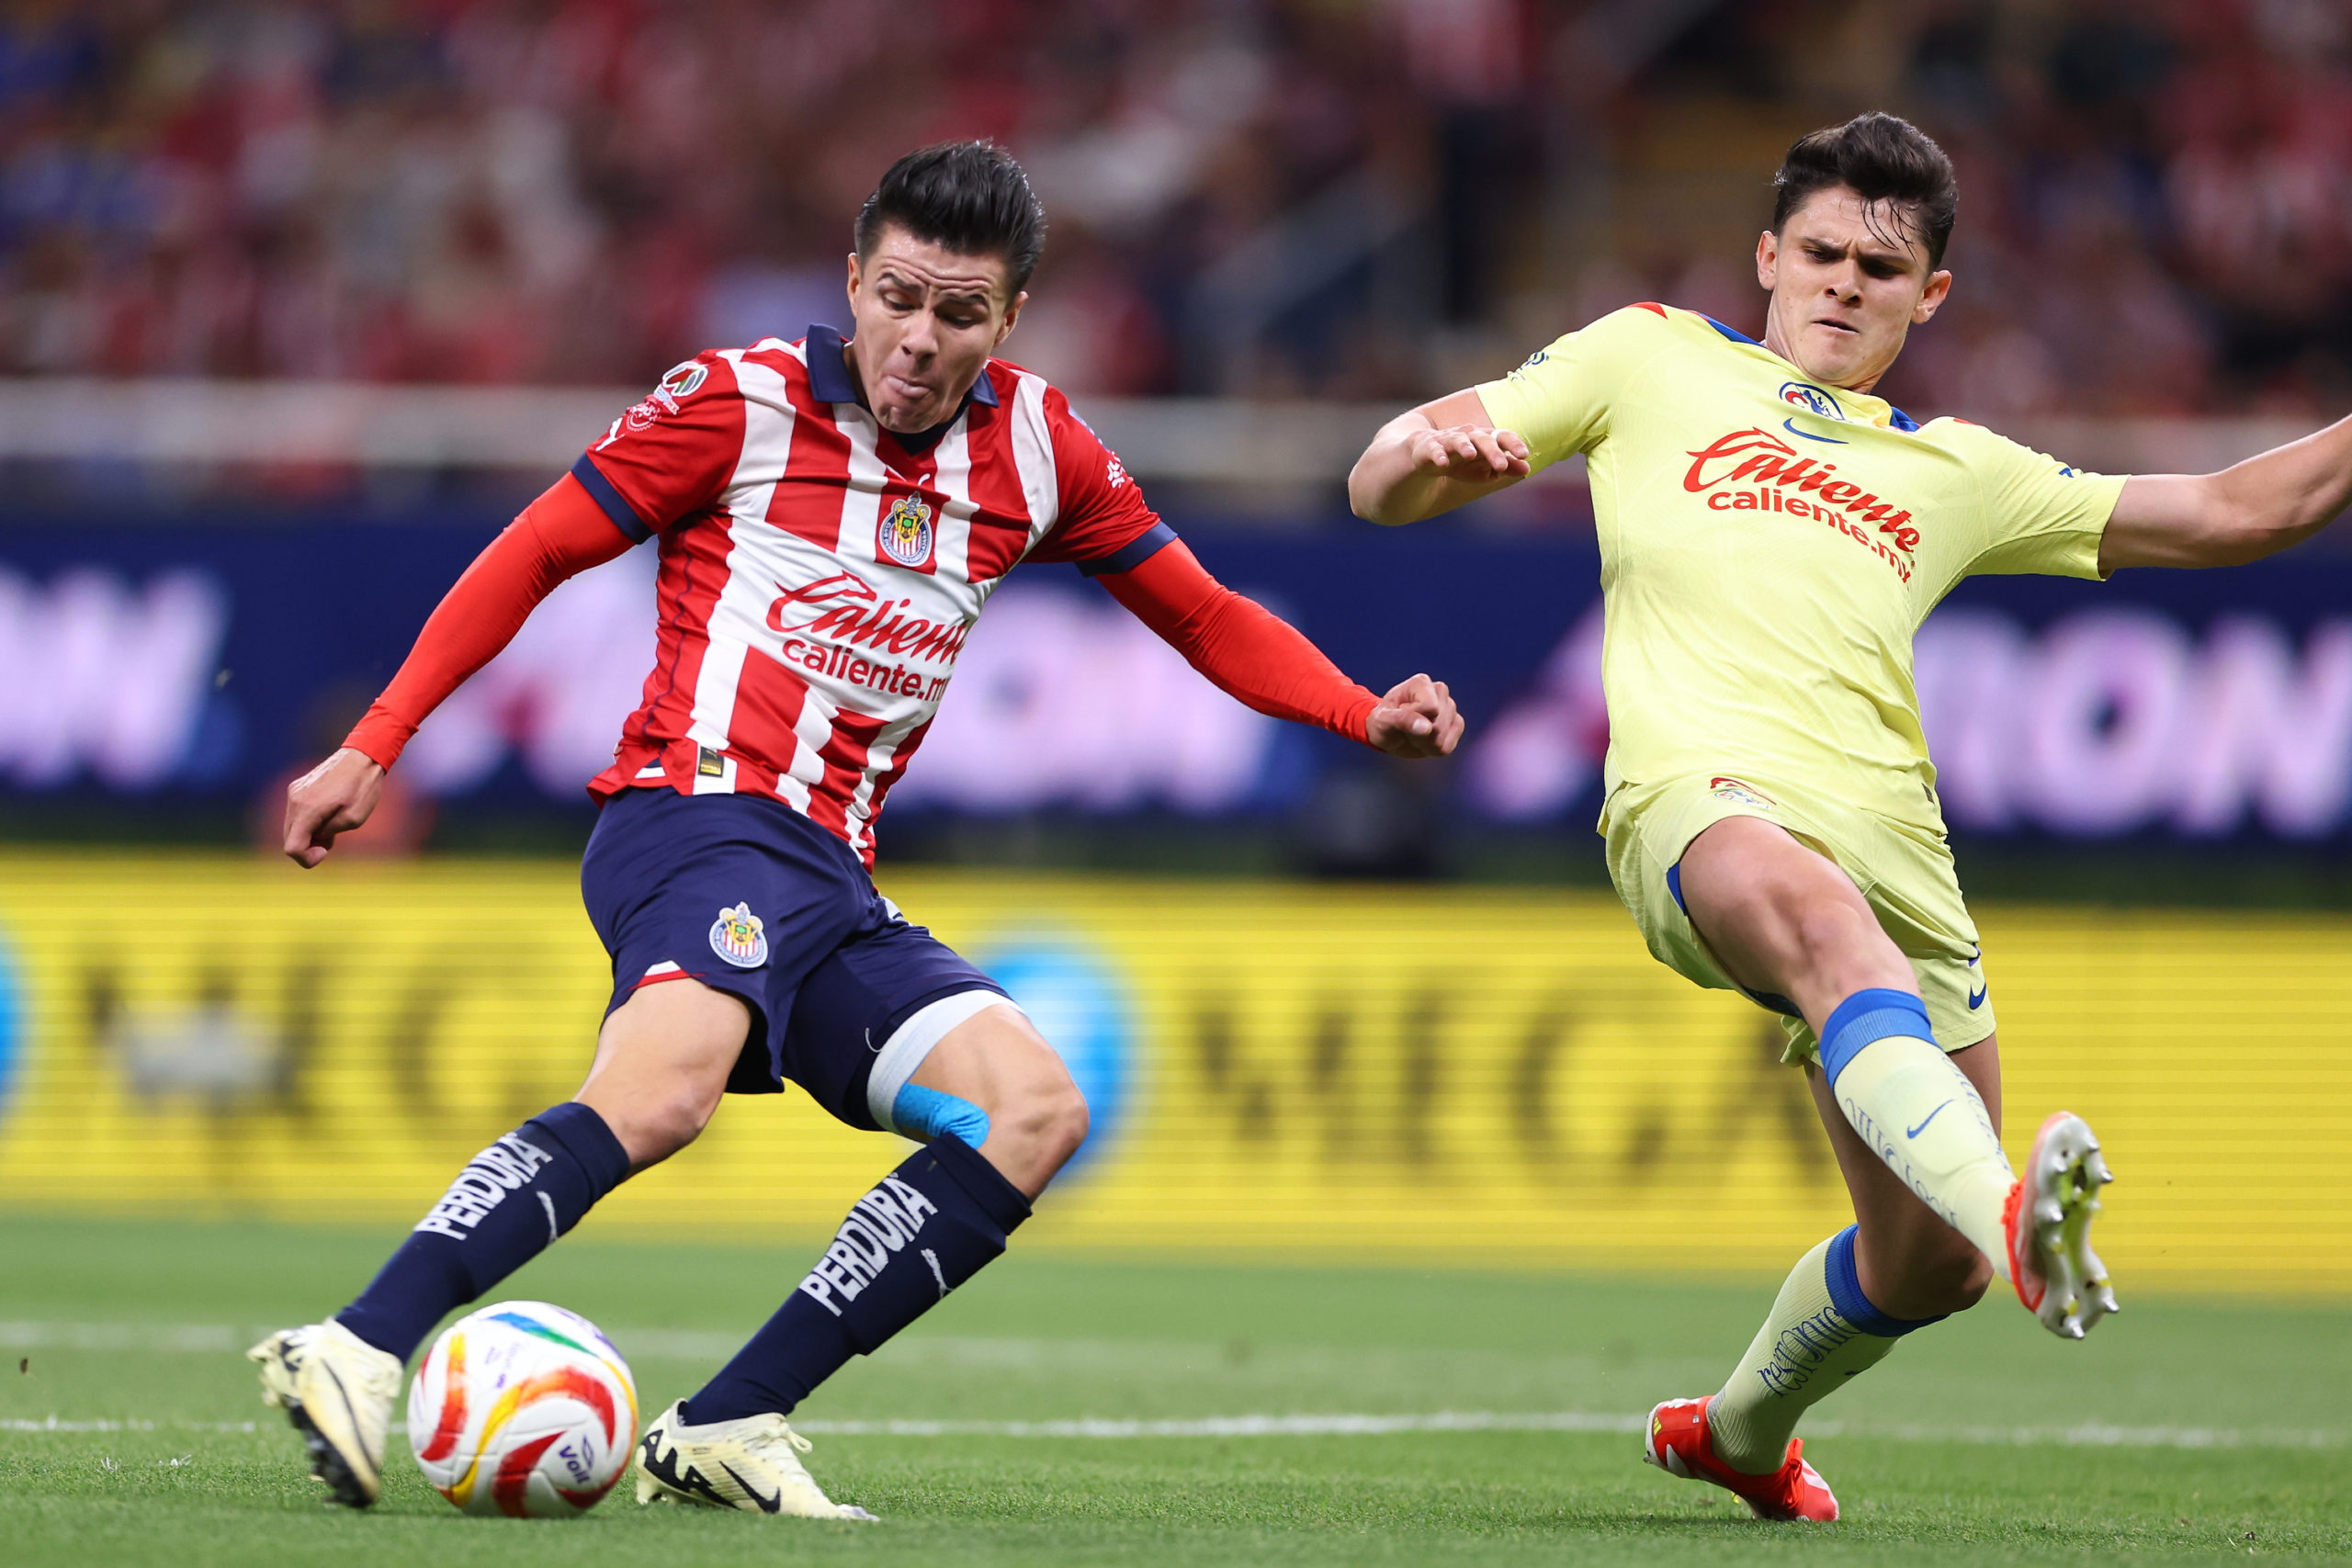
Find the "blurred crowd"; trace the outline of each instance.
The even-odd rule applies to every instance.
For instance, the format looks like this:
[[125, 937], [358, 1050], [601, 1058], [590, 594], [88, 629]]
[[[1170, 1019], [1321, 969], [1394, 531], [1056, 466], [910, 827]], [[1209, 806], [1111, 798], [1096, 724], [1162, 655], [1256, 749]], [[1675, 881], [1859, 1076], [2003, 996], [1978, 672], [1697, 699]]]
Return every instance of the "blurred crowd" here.
[[2352, 400], [2352, 6], [2335, 0], [347, 0], [305, 5], [153, 0], [0, 0], [0, 372], [564, 382], [639, 382], [695, 350], [840, 319], [842, 259], [855, 207], [898, 152], [951, 134], [997, 137], [1026, 161], [1048, 206], [1053, 235], [1012, 355], [1094, 393], [1407, 397], [1495, 372], [1548, 335], [1630, 299], [1668, 298], [1753, 330], [1761, 315], [1746, 253], [1770, 204], [1766, 176], [1791, 135], [1871, 106], [1896, 108], [1939, 135], [1961, 166], [1960, 288], [1889, 389], [1908, 405], [1987, 416], [2322, 410]]

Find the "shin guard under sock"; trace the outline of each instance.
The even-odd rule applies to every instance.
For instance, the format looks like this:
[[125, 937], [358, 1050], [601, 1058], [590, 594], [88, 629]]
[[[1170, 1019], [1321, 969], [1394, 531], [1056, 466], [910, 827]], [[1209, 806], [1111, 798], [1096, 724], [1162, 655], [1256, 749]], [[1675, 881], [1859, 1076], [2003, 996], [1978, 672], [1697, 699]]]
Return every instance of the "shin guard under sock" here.
[[1888, 1355], [1899, 1337], [1939, 1319], [1908, 1321], [1891, 1318], [1870, 1303], [1861, 1291], [1853, 1255], [1857, 1229], [1851, 1226], [1805, 1254], [1782, 1285], [1770, 1315], [1724, 1387], [1708, 1404], [1708, 1423], [1714, 1453], [1734, 1470], [1766, 1474], [1781, 1466], [1790, 1438], [1805, 1410]]
[[356, 1300], [335, 1316], [355, 1336], [404, 1361], [447, 1311], [479, 1298], [575, 1225], [593, 1205], [628, 1177], [630, 1162], [622, 1145], [597, 1111], [583, 1104], [566, 1101], [526, 1122], [478, 1154]]
[[681, 1419], [695, 1426], [767, 1413], [786, 1414], [854, 1354], [871, 1353], [1003, 1251], [1007, 1237], [1031, 1213], [1029, 1201], [986, 1159], [953, 1134], [944, 1134], [912, 1156], [856, 1203], [813, 1270], [727, 1366], [683, 1406]]
[[1924, 1005], [1917, 996], [1889, 988], [1860, 991], [1834, 1010], [1822, 1031], [1820, 1059], [1836, 1100], [1847, 1120], [1870, 1147], [1920, 1200], [1983, 1252], [2004, 1280], [2009, 1275], [2002, 1213], [2015, 1179], [1984, 1102], [1973, 1086], [1933, 1040]]

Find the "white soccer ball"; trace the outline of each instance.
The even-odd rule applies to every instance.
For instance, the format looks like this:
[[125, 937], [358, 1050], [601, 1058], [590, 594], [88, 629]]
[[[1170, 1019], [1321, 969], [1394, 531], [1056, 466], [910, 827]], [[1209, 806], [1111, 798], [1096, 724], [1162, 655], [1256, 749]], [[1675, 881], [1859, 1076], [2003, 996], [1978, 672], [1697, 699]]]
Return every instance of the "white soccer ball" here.
[[484, 1306], [441, 1333], [412, 1381], [407, 1416], [409, 1440], [428, 1483], [462, 1511], [474, 1514], [542, 1517], [574, 1517], [594, 1506], [624, 1474], [637, 1438], [638, 1408], [632, 1377], [619, 1353], [595, 1326], [576, 1314], [545, 1303], [521, 1301]]

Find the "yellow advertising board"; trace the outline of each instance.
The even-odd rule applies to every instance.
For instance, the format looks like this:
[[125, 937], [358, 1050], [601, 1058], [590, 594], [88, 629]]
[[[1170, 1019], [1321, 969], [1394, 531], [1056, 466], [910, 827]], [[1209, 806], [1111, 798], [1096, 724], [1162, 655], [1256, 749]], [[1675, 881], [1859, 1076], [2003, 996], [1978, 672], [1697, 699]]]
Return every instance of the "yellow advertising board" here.
[[[1495, 1263], [1773, 1270], [1849, 1217], [1800, 1074], [1777, 1066], [1778, 1025], [1737, 997], [1700, 991], [1653, 963], [1605, 894], [917, 873], [884, 877], [900, 906], [998, 974], [1066, 1053], [1094, 1105], [1097, 1138], [1042, 1206], [1023, 1243]], [[425, 1209], [474, 1149], [571, 1091], [585, 1066], [609, 976], [564, 863], [334, 864], [316, 874], [232, 856], [76, 855], [0, 859], [0, 1204], [402, 1222]], [[2050, 1108], [2090, 1116], [2120, 1172], [2101, 1244], [2122, 1282], [2204, 1291], [2352, 1291], [2352, 919], [2329, 916], [2207, 916], [1997, 907], [1977, 910], [2000, 1017], [2012, 1152]], [[897, 1139], [839, 1127], [797, 1094], [729, 1101], [699, 1145], [614, 1194], [593, 1224], [803, 1235], [823, 1231], [903, 1150]]]

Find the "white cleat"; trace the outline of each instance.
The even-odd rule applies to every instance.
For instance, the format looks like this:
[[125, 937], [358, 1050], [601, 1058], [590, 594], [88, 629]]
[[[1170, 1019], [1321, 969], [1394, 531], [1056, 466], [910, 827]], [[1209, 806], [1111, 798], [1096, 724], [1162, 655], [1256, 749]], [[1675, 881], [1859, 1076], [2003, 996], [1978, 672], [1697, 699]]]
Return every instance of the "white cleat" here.
[[636, 1495], [640, 1506], [662, 1502], [811, 1517], [873, 1521], [876, 1517], [860, 1507], [831, 1502], [807, 1471], [798, 1456], [814, 1448], [808, 1439], [793, 1431], [782, 1415], [767, 1414], [693, 1427], [681, 1422], [679, 1401], [650, 1423], [638, 1447]]
[[2022, 1178], [2011, 1193], [2004, 1214], [2011, 1277], [2020, 1300], [2052, 1334], [2078, 1340], [2103, 1316], [2120, 1311], [2105, 1266], [2087, 1243], [2090, 1224], [2102, 1209], [2098, 1190], [2114, 1179], [2093, 1133], [2080, 1116], [2063, 1111], [2050, 1115], [2037, 1133]]
[[401, 1385], [403, 1364], [390, 1354], [366, 1343], [337, 1322], [278, 1330], [247, 1352], [248, 1359], [259, 1364], [264, 1403], [283, 1409], [309, 1449], [313, 1476], [325, 1485], [334, 1502], [355, 1508], [367, 1508], [379, 1499], [390, 1417]]

